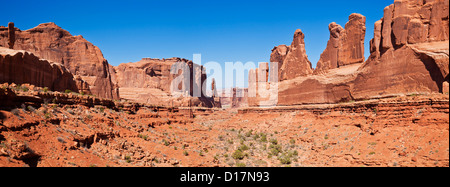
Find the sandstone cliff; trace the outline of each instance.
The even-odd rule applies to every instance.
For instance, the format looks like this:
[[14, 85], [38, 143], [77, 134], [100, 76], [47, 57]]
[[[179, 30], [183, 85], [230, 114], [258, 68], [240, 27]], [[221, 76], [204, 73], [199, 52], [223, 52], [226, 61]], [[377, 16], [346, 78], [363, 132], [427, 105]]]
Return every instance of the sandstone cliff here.
[[[116, 67], [114, 67], [115, 79], [119, 88], [120, 97], [126, 99], [142, 103], [148, 103], [167, 106], [203, 106], [212, 107], [214, 102], [213, 98], [208, 98], [202, 93], [199, 98], [195, 97], [189, 97], [194, 95], [194, 89], [199, 88], [206, 89], [206, 74], [202, 74], [202, 66], [195, 64], [191, 61], [186, 59], [177, 58], [161, 59], [144, 58], [140, 61], [135, 63], [123, 63]], [[189, 94], [179, 98], [171, 93], [171, 84], [174, 79], [179, 76], [184, 76], [184, 74], [171, 74], [171, 66], [177, 63], [184, 63], [188, 65], [190, 70], [190, 89]], [[197, 77], [201, 77], [196, 81], [194, 74], [194, 68], [196, 68]], [[183, 85], [176, 85], [180, 90]]]
[[[358, 17], [358, 32], [348, 32], [344, 31], [354, 22], [349, 21], [344, 29], [333, 23], [329, 25], [330, 35], [330, 40], [318, 64], [317, 73], [289, 78], [279, 83], [278, 100], [278, 105], [290, 105], [320, 103], [334, 103], [409, 94], [448, 93], [449, 77], [449, 9], [449, 0], [422, 1], [412, 0], [395, 0], [394, 4], [385, 8], [383, 18], [375, 23], [374, 36], [370, 43], [370, 57], [366, 62], [361, 63], [363, 51], [340, 51], [345, 45], [341, 44], [342, 33], [346, 33], [347, 37], [355, 39], [360, 42], [365, 26], [361, 25], [364, 21], [363, 16], [352, 15], [350, 19]], [[272, 52], [271, 59], [285, 59], [284, 47], [277, 48]], [[363, 43], [350, 42], [352, 46], [359, 46]], [[349, 33], [357, 33], [350, 37]]]
[[83, 84], [83, 82], [75, 79], [71, 73], [61, 64], [51, 62], [41, 59], [29, 52], [21, 50], [14, 50], [0, 47], [0, 83], [8, 82], [7, 83], [23, 84], [27, 83], [42, 87], [46, 87], [50, 90], [59, 91], [63, 92], [67, 89], [78, 92], [77, 84]]
[[384, 17], [379, 21], [375, 23], [375, 30], [374, 37], [371, 41], [371, 56], [361, 68], [358, 76], [355, 81], [355, 88], [354, 95], [357, 97], [366, 97], [370, 95], [381, 94], [392, 94], [416, 92], [422, 92], [426, 93], [435, 92], [443, 92], [445, 83], [449, 81], [449, 8], [449, 0], [424, 1], [404, 0], [396, 0], [393, 5], [388, 6], [384, 10]]
[[[87, 83], [90, 92], [95, 95], [106, 98], [119, 99], [117, 88], [111, 81], [111, 74], [108, 62], [104, 57], [100, 49], [89, 42], [81, 36], [73, 36], [67, 31], [53, 23], [45, 23], [37, 26], [37, 27], [24, 31], [17, 29], [15, 31], [15, 40], [14, 49], [17, 49], [29, 51], [41, 58], [60, 63], [64, 65], [71, 73], [78, 76]], [[8, 31], [4, 26], [0, 30], [0, 46], [7, 47], [9, 42], [8, 35]]]
[[272, 50], [271, 59], [270, 57], [271, 62], [278, 62], [279, 71], [279, 80], [281, 81], [295, 78], [301, 76], [310, 75], [313, 71], [313, 70], [306, 54], [304, 38], [305, 36], [301, 30], [297, 29], [294, 34], [294, 38], [292, 43], [290, 46], [282, 45], [276, 47]]
[[359, 14], [351, 14], [347, 23], [344, 28], [334, 22], [329, 25], [330, 37], [326, 48], [321, 55], [314, 73], [322, 72], [326, 70], [340, 67], [351, 64], [364, 62], [364, 41], [366, 28], [365, 25], [366, 18]]

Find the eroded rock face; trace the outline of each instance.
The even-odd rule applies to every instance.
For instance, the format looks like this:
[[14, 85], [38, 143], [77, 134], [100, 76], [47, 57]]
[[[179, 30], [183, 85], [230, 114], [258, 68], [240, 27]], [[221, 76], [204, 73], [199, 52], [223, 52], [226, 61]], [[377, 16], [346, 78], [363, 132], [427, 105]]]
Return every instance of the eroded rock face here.
[[19, 84], [31, 84], [42, 87], [46, 87], [50, 90], [63, 92], [67, 89], [78, 92], [77, 84], [78, 82], [68, 70], [62, 64], [50, 62], [46, 60], [42, 59], [29, 52], [21, 50], [13, 50], [1, 47], [0, 48], [0, 83], [5, 83], [3, 82]]
[[[81, 36], [73, 36], [67, 31], [52, 23], [45, 23], [37, 26], [37, 27], [24, 31], [16, 29], [15, 34], [15, 43], [14, 48], [16, 49], [29, 51], [39, 57], [45, 59], [63, 64], [72, 74], [80, 76], [83, 81], [89, 85], [89, 91], [93, 94], [101, 97], [118, 99], [117, 87], [111, 82], [111, 74], [108, 62], [103, 56], [99, 48], [86, 40]], [[8, 47], [8, 38], [6, 33], [4, 33], [9, 31], [0, 28], [0, 46]]]
[[312, 74], [313, 70], [312, 71], [311, 63], [308, 59], [305, 49], [304, 35], [302, 31], [300, 29], [296, 30], [292, 44], [289, 46], [282, 45], [275, 47], [272, 51], [271, 58], [271, 62], [279, 62], [279, 81], [287, 80], [295, 78], [301, 76]]
[[[214, 101], [202, 94], [200, 98], [193, 97], [190, 102], [186, 96], [194, 94], [194, 89], [200, 87], [206, 90], [206, 84], [202, 84], [206, 81], [206, 74], [203, 74], [201, 70], [201, 66], [195, 64], [191, 61], [186, 59], [179, 58], [159, 59], [145, 58], [140, 61], [135, 63], [124, 63], [114, 68], [115, 79], [119, 88], [119, 93], [122, 98], [142, 103], [148, 103], [166, 106], [189, 106], [191, 101], [191, 106], [207, 106], [212, 107], [212, 102]], [[185, 76], [180, 70], [178, 74], [171, 74], [171, 69], [173, 65], [178, 63], [184, 63], [189, 66], [190, 70], [190, 90], [184, 97], [176, 98], [171, 92], [171, 84], [177, 76]], [[177, 89], [182, 89], [182, 84], [178, 85], [174, 85]], [[194, 67], [195, 69], [196, 76], [194, 76]], [[198, 80], [194, 79], [199, 76]]]
[[375, 31], [374, 41], [382, 41], [379, 43], [377, 42], [373, 44], [373, 49], [378, 49], [381, 54], [392, 48], [399, 48], [407, 44], [412, 44], [430, 42], [444, 41], [449, 39], [449, 0], [429, 0], [425, 1], [417, 0], [395, 0], [393, 4], [384, 9], [384, 15], [381, 20], [381, 29], [376, 29]]
[[8, 44], [10, 49], [14, 49], [15, 39], [15, 30], [14, 23], [10, 22], [9, 24], [8, 22]]
[[342, 33], [340, 45], [340, 49], [338, 55], [338, 65], [343, 66], [351, 64], [364, 62], [365, 58], [364, 57], [364, 41], [366, 28], [365, 25], [366, 19], [363, 15], [354, 13], [349, 16], [349, 22], [346, 23], [344, 32]]
[[[448, 77], [448, 41], [444, 42], [437, 42], [409, 45], [404, 46], [396, 50], [388, 50], [379, 59], [369, 59], [360, 69], [354, 82], [354, 88], [352, 91], [353, 96], [360, 99], [369, 98], [374, 96], [417, 93], [425, 93], [442, 92], [442, 85], [445, 80], [445, 73]], [[438, 63], [442, 65], [442, 73]]]
[[[281, 46], [274, 47], [274, 48], [272, 51], [270, 58], [270, 62], [272, 63], [277, 62], [278, 64], [278, 72], [280, 72], [284, 61], [289, 51], [289, 46], [283, 45], [279, 45]], [[281, 73], [280, 73], [277, 75], [279, 80], [280, 78], [281, 80]]]
[[351, 14], [347, 23], [344, 28], [334, 22], [329, 25], [330, 37], [326, 48], [322, 54], [316, 68], [315, 73], [323, 72], [323, 71], [340, 67], [351, 64], [364, 62], [364, 40], [366, 28], [365, 26], [366, 18], [359, 14]]
[[[371, 41], [371, 56], [365, 63], [358, 63], [329, 70], [326, 74], [317, 74], [299, 77], [280, 83], [278, 105], [290, 105], [320, 103], [334, 103], [355, 100], [362, 100], [396, 95], [415, 94], [444, 93], [448, 90], [449, 74], [449, 65], [448, 0], [422, 1], [413, 0], [405, 1], [397, 1], [384, 9], [384, 18], [374, 24], [374, 37]], [[328, 47], [324, 54], [331, 54], [332, 47]], [[321, 63], [330, 67], [332, 63]], [[328, 55], [322, 55], [324, 59]]]
[[[362, 68], [363, 73], [360, 74], [356, 82], [359, 85], [355, 88], [361, 91], [356, 93], [359, 94], [368, 91], [383, 90], [384, 93], [390, 93], [409, 92], [413, 91], [420, 92], [443, 92], [443, 82], [448, 81], [449, 63], [449, 53], [448, 49], [449, 31], [449, 15], [448, 11], [449, 4], [449, 0], [432, 0], [428, 1], [410, 0], [396, 0], [393, 5], [388, 6], [384, 10], [384, 15], [382, 19], [375, 23], [375, 28], [374, 37], [371, 42], [371, 56]], [[366, 96], [371, 94], [365, 93]]]

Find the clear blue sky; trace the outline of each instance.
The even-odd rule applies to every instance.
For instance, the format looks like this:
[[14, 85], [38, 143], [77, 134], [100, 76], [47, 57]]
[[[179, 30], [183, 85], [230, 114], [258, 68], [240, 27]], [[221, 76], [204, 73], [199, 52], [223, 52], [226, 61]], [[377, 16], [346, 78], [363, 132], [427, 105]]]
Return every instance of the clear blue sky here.
[[347, 0], [343, 1], [329, 0], [316, 1], [266, 0], [251, 1], [239, 0], [229, 0], [225, 1], [211, 0], [182, 1], [178, 0], [118, 1], [98, 1], [94, 0], [86, 1], [59, 1], [36, 0], [32, 1], [2, 1], [2, 14], [0, 18], [0, 25], [6, 25], [10, 21], [15, 22], [15, 26], [23, 30], [32, 28], [41, 23], [54, 22], [74, 35], [82, 35], [88, 40], [101, 49], [106, 59], [114, 66], [122, 63], [139, 61], [142, 57], [161, 58], [179, 57], [191, 59], [194, 53], [202, 53], [202, 62], [215, 61], [220, 63], [242, 61], [265, 62], [269, 61], [271, 50], [274, 46], [283, 44], [290, 45], [295, 29], [301, 29], [305, 34], [306, 49], [309, 59], [315, 67], [320, 55], [323, 51], [329, 38], [328, 23], [335, 22], [344, 27], [350, 13], [359, 13], [367, 17], [366, 27], [365, 56], [369, 56], [369, 42], [373, 35], [373, 24], [382, 17], [384, 7], [392, 4], [394, 0], [379, 0], [375, 1], [361, 0]]

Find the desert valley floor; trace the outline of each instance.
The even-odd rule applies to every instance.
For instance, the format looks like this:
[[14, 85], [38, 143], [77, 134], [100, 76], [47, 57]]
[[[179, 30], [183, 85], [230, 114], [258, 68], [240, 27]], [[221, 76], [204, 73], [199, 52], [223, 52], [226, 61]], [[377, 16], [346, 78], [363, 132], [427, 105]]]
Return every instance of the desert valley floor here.
[[227, 167], [281, 167], [288, 166], [299, 167], [322, 166], [394, 166], [449, 166], [449, 96], [443, 94], [421, 95], [408, 95], [389, 98], [332, 104], [292, 106], [287, 107], [232, 109], [216, 109], [192, 107], [174, 108], [151, 106], [144, 106], [134, 103], [116, 103], [113, 108], [108, 102], [93, 97], [70, 93], [46, 92], [39, 88], [4, 84], [0, 96], [7, 97], [12, 101], [19, 101], [25, 103], [20, 107], [9, 111], [0, 110], [0, 166], [53, 166], [82, 166], [86, 167], [127, 166], [151, 166], [178, 167], [189, 166], [212, 167], [216, 166]]

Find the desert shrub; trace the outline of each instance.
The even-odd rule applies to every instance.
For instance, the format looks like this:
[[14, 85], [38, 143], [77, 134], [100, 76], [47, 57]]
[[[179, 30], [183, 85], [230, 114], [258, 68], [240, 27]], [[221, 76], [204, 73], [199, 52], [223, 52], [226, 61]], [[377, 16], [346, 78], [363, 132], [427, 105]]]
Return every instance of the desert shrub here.
[[125, 156], [125, 160], [127, 163], [131, 163], [132, 161], [130, 156]]
[[239, 149], [237, 150], [232, 154], [232, 158], [234, 158], [236, 160], [240, 160], [244, 159], [245, 156], [244, 153], [240, 150]]
[[147, 135], [139, 134], [138, 137], [143, 139], [146, 140], [148, 139], [148, 136]]
[[36, 109], [32, 106], [27, 106], [27, 110], [31, 112], [35, 113]]
[[253, 137], [254, 140], [256, 140], [260, 138], [260, 135], [259, 134], [255, 134]]
[[290, 144], [295, 144], [297, 142], [293, 139], [290, 139]]
[[67, 90], [66, 88], [65, 93], [71, 93], [72, 91], [68, 89]]
[[280, 153], [282, 152], [282, 148], [281, 145], [279, 145], [271, 144], [269, 147], [270, 152], [271, 154], [276, 156]]
[[245, 163], [237, 162], [236, 165], [236, 167], [246, 167], [246, 164]]
[[238, 149], [239, 150], [243, 152], [244, 151], [249, 150], [249, 147], [247, 145], [243, 144], [239, 146]]
[[278, 161], [279, 160], [281, 164], [291, 164], [291, 157], [287, 155], [283, 154], [282, 155], [278, 157]]
[[164, 139], [162, 140], [164, 145], [167, 146], [171, 145], [169, 144], [171, 143]]
[[272, 139], [271, 138], [270, 143], [272, 143], [272, 145], [277, 145], [278, 143], [277, 139]]
[[261, 136], [260, 141], [263, 142], [267, 142], [267, 135], [263, 133], [261, 133]]
[[44, 118], [47, 119], [51, 118], [51, 116], [52, 118], [51, 113], [47, 112], [44, 113]]
[[250, 137], [252, 134], [253, 130], [251, 130], [245, 133], [245, 137]]

